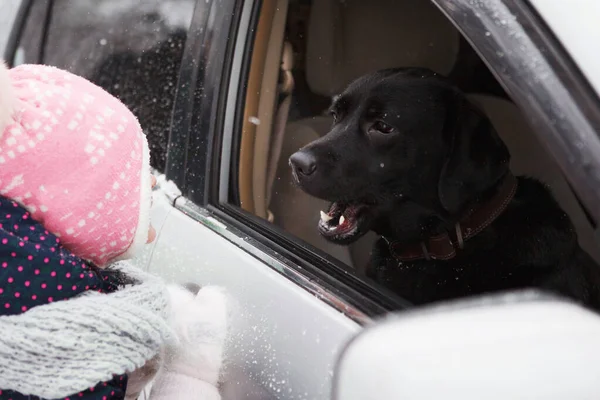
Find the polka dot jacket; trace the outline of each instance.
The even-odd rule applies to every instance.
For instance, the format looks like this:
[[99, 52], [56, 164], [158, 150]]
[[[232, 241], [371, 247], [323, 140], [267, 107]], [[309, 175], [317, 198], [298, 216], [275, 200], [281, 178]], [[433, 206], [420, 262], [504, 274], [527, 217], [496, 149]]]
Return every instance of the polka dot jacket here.
[[[40, 224], [31, 218], [31, 214], [13, 201], [0, 196], [0, 316], [14, 315], [24, 312], [33, 307], [53, 302], [66, 300], [85, 291], [111, 292], [117, 289], [117, 284], [112, 281], [110, 274], [87, 264], [62, 246], [59, 238], [49, 232]], [[100, 384], [81, 393], [70, 396], [68, 399], [102, 400], [115, 399], [123, 399], [127, 382], [126, 376], [117, 376], [111, 381]], [[40, 399], [38, 397], [22, 395], [12, 391], [0, 390], [0, 400]]]

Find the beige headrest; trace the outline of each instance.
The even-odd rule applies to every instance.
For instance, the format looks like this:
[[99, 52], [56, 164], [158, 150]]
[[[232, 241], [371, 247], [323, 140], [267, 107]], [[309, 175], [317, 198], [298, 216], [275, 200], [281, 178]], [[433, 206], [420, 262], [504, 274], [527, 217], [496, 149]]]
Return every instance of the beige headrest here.
[[411, 66], [426, 67], [444, 75], [449, 73], [456, 60], [459, 44], [459, 33], [436, 7], [428, 0], [317, 0], [312, 3], [307, 32], [307, 63], [306, 67], [308, 84], [315, 93], [327, 96], [331, 96], [341, 92], [348, 83], [366, 73], [385, 68]]

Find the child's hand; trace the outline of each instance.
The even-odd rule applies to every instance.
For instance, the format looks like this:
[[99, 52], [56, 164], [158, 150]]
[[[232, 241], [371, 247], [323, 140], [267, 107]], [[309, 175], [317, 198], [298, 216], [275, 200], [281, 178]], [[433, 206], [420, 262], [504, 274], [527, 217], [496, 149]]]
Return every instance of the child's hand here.
[[170, 289], [171, 296], [177, 298], [172, 307], [172, 326], [177, 334], [180, 341], [177, 346], [168, 350], [165, 362], [165, 368], [205, 381], [213, 385], [217, 383], [222, 362], [223, 348], [227, 330], [227, 296], [222, 288], [209, 286], [201, 289], [195, 297], [185, 289], [179, 289], [180, 293], [175, 293]]
[[166, 349], [163, 369], [159, 374], [152, 388], [151, 399], [220, 399], [216, 386], [223, 361], [223, 349], [227, 331], [228, 307], [229, 302], [224, 289], [212, 286], [202, 288], [196, 296], [182, 287], [170, 286], [169, 291], [172, 306], [170, 322], [179, 339], [177, 344]]

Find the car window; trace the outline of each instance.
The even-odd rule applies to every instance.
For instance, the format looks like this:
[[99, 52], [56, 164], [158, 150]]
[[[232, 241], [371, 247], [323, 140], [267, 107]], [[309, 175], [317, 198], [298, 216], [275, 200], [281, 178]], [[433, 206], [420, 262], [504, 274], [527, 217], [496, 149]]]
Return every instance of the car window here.
[[[239, 153], [232, 154], [231, 175], [227, 203], [248, 212], [301, 247], [319, 250], [324, 255], [335, 258], [341, 269], [371, 286], [385, 288], [384, 293], [403, 295], [400, 283], [390, 284], [394, 277], [378, 275], [377, 265], [381, 251], [390, 252], [393, 244], [381, 233], [370, 232], [334, 242], [323, 233], [323, 223], [333, 230], [368, 207], [345, 208], [344, 214], [335, 208], [345, 201], [352, 204], [353, 199], [334, 199], [337, 182], [333, 177], [320, 192], [321, 196], [311, 195], [299, 185], [290, 168], [290, 157], [300, 149], [328, 135], [334, 121], [329, 108], [334, 100], [355, 78], [387, 68], [408, 67], [425, 68], [445, 77], [465, 94], [470, 104], [477, 108], [493, 126], [511, 154], [510, 168], [515, 175], [533, 176], [550, 187], [561, 208], [568, 214], [578, 234], [580, 245], [596, 260], [600, 260], [600, 253], [594, 242], [594, 228], [553, 158], [547, 153], [519, 110], [476, 53], [445, 16], [430, 1], [420, 0], [362, 2], [357, 0], [337, 1], [282, 0], [264, 2], [257, 20], [252, 52], [248, 54], [248, 70], [242, 95], [244, 107], [238, 110], [239, 124], [233, 138]], [[461, 236], [463, 232], [451, 226], [449, 236]], [[322, 157], [342, 157], [339, 152], [330, 152]], [[427, 244], [422, 257], [429, 256]], [[369, 26], [368, 30], [350, 27]], [[417, 252], [423, 251], [418, 240]], [[423, 196], [431, 188], [423, 188]]]
[[170, 119], [184, 44], [196, 0], [53, 0], [49, 9], [43, 1], [33, 2], [28, 21], [20, 41], [17, 63], [44, 63], [66, 69], [91, 80], [119, 98], [131, 109], [138, 118], [149, 139], [152, 167], [164, 171]]

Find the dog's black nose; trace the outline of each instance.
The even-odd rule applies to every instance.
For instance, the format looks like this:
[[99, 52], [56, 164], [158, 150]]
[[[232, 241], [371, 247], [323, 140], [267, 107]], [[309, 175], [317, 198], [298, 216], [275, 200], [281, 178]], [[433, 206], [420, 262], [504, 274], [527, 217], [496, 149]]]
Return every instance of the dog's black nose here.
[[317, 168], [317, 164], [316, 159], [311, 152], [302, 151], [298, 151], [291, 156], [289, 161], [291, 166], [297, 173], [305, 176], [309, 176], [315, 172]]

